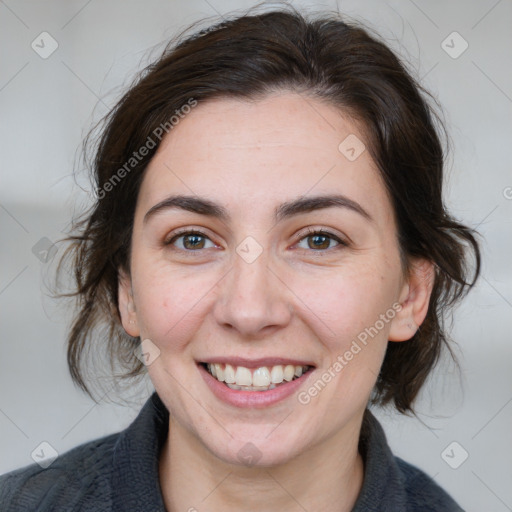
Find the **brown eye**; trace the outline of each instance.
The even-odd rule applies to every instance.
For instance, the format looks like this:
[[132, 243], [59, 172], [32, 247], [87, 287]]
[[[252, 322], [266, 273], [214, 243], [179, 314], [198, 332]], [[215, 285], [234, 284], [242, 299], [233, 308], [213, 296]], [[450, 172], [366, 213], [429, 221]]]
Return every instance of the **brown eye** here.
[[308, 246], [313, 249], [328, 249], [330, 245], [331, 239], [328, 237], [324, 235], [314, 235], [307, 237], [308, 241], [309, 239]]
[[[338, 237], [329, 232], [321, 230], [315, 231], [309, 231], [307, 235], [302, 238], [299, 242], [299, 247], [306, 249], [311, 249], [319, 251], [322, 251], [333, 248], [339, 245], [347, 245], [338, 238]], [[300, 245], [303, 241], [307, 241], [307, 247], [302, 246]], [[332, 242], [335, 242], [332, 246]]]
[[186, 249], [193, 249], [204, 248], [205, 241], [204, 237], [201, 236], [196, 234], [191, 234], [183, 236], [183, 244]]
[[207, 242], [210, 242], [212, 248], [215, 246], [204, 233], [197, 231], [188, 231], [177, 234], [168, 241], [165, 245], [173, 245], [179, 249], [186, 251], [193, 251], [208, 248], [206, 246]]

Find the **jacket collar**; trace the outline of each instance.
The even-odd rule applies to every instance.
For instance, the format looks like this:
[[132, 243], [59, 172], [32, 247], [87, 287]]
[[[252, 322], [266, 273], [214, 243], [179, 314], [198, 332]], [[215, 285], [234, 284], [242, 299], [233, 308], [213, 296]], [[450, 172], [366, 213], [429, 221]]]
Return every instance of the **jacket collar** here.
[[364, 462], [364, 477], [362, 489], [351, 512], [366, 512], [370, 510], [393, 510], [393, 512], [405, 512], [407, 508], [407, 502], [402, 473], [392, 453], [381, 425], [368, 408], [364, 413], [359, 443], [359, 450]]
[[[155, 391], [144, 405], [137, 417], [127, 429], [121, 432], [114, 447], [112, 483], [113, 495], [113, 510], [117, 512], [139, 510], [145, 510], [153, 512], [165, 512], [159, 479], [159, 457], [168, 434], [169, 412]], [[363, 486], [352, 512], [365, 512], [369, 510], [391, 510], [401, 512], [406, 510], [406, 496], [404, 488], [403, 477], [395, 459], [387, 443], [385, 434], [379, 422], [367, 408], [363, 418], [359, 447], [365, 465]]]
[[138, 511], [165, 512], [159, 479], [159, 456], [168, 434], [169, 412], [155, 391], [144, 405], [139, 414], [129, 427], [121, 433], [114, 448], [113, 461], [112, 487], [113, 493], [113, 511], [118, 512]]

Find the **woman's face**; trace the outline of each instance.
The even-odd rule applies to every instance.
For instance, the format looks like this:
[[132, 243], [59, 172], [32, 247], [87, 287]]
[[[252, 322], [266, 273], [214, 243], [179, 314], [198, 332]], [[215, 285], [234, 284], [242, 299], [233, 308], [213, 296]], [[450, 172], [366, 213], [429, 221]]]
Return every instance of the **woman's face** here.
[[[125, 331], [144, 340], [150, 378], [176, 424], [190, 434], [204, 452], [232, 463], [281, 464], [336, 437], [340, 432], [358, 433], [359, 423], [383, 361], [388, 339], [406, 339], [403, 314], [397, 305], [409, 298], [409, 285], [402, 274], [393, 209], [375, 165], [362, 144], [363, 136], [356, 125], [330, 105], [292, 93], [279, 93], [254, 102], [220, 99], [198, 105], [168, 133], [147, 169], [136, 205], [129, 276], [120, 283], [120, 308]], [[273, 376], [276, 386], [266, 391], [233, 390], [208, 373], [202, 363], [217, 363], [217, 376], [242, 383], [265, 386]], [[311, 367], [303, 376], [288, 383], [287, 365]]]

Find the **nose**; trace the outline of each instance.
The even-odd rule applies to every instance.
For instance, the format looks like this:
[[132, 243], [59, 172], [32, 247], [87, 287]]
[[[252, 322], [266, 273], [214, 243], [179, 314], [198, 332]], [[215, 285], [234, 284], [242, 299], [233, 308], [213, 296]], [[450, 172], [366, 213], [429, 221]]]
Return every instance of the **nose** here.
[[239, 256], [235, 254], [233, 266], [224, 278], [218, 285], [220, 289], [214, 309], [214, 316], [219, 325], [230, 330], [234, 330], [241, 336], [245, 338], [260, 338], [286, 326], [290, 321], [292, 314], [292, 309], [290, 301], [290, 291], [284, 282], [268, 265], [268, 261], [264, 251], [256, 260], [249, 263]]

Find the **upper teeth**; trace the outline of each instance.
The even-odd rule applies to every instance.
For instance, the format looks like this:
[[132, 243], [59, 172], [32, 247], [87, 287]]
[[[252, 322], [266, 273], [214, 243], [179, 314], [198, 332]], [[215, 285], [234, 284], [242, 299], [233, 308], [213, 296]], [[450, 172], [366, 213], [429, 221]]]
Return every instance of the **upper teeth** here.
[[266, 387], [272, 384], [278, 384], [283, 382], [283, 380], [290, 381], [295, 377], [300, 377], [308, 368], [308, 366], [278, 365], [271, 367], [259, 367], [253, 371], [243, 366], [234, 367], [228, 364], [209, 364], [207, 366], [209, 372], [219, 381], [242, 386], [249, 386]]

